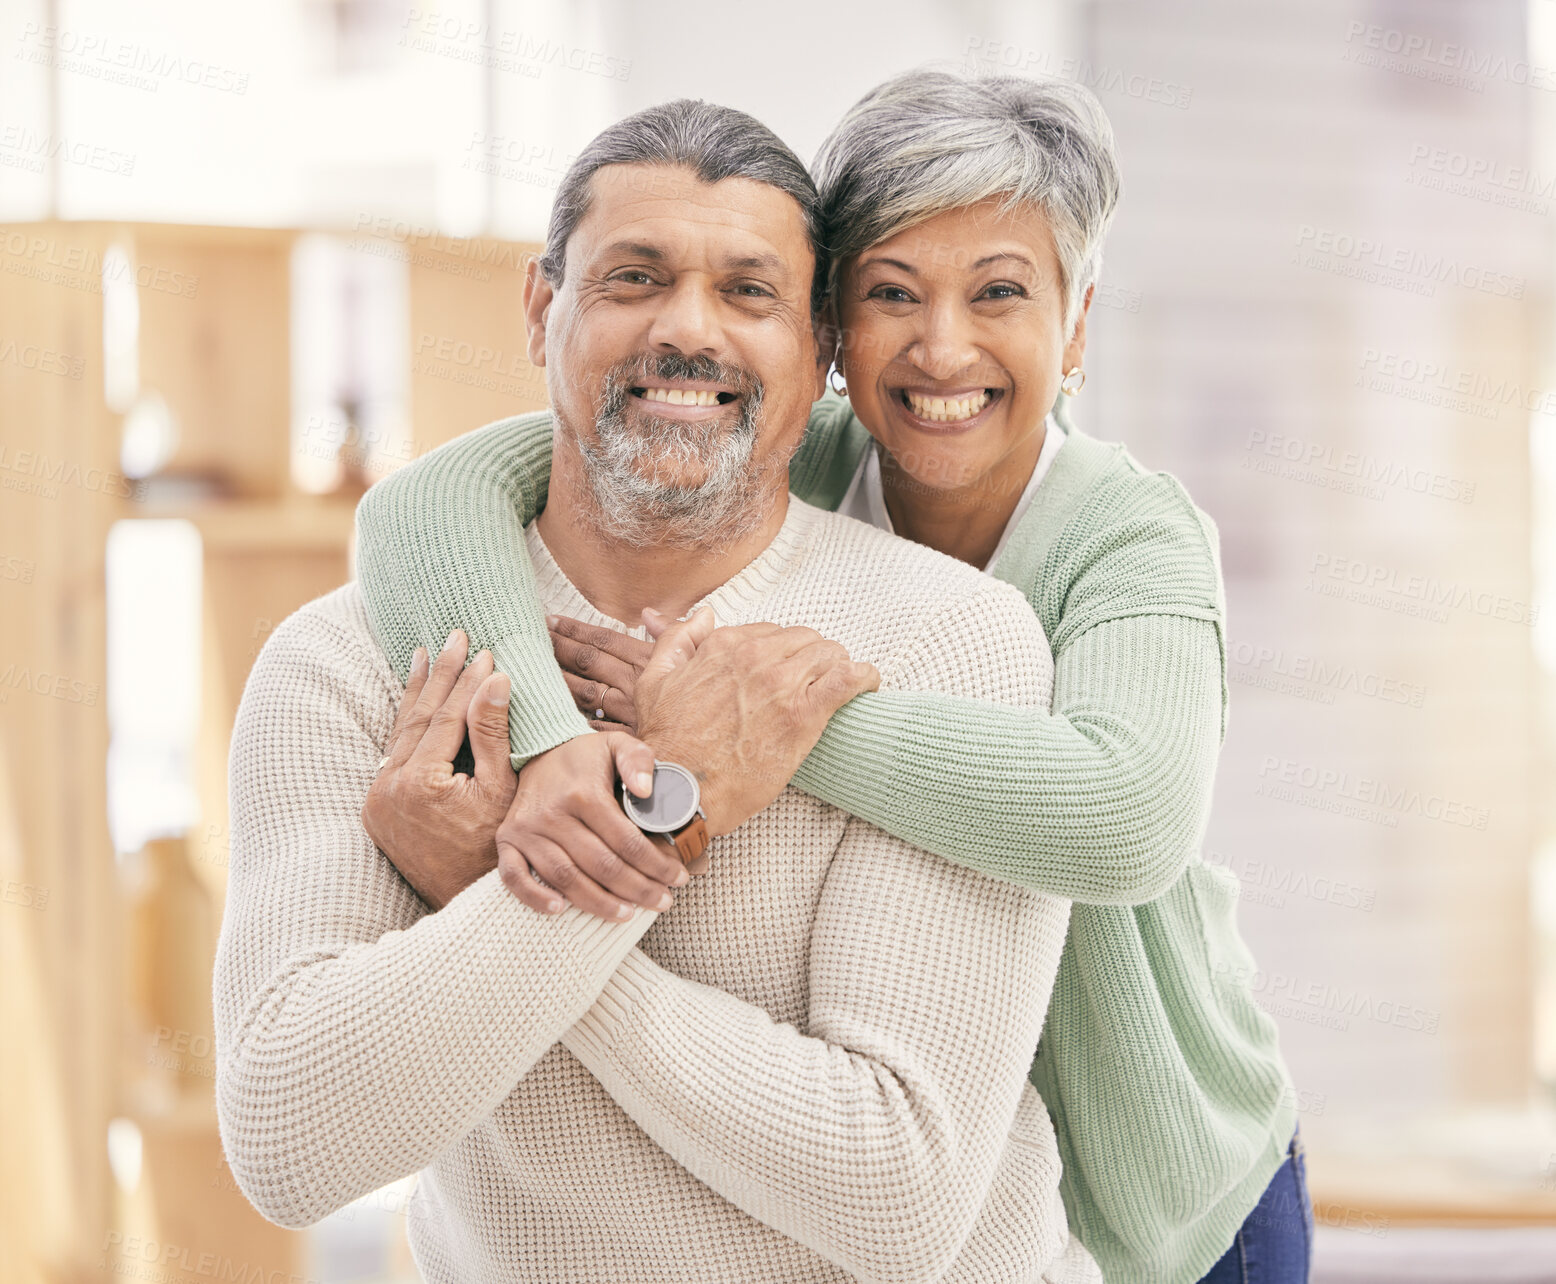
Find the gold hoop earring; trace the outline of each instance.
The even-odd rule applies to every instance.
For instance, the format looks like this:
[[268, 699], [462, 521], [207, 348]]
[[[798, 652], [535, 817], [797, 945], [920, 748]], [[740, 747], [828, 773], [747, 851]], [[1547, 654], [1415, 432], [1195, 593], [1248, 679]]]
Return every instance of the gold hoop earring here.
[[[1077, 366], [1066, 372], [1061, 383], [1061, 390], [1064, 394], [1072, 397], [1077, 395], [1083, 389], [1086, 379], [1086, 373], [1081, 367]], [[1071, 383], [1078, 374], [1079, 381]]]
[[841, 376], [840, 371], [835, 365], [829, 372], [827, 381], [832, 390], [840, 396], [845, 398], [848, 396], [846, 382]]

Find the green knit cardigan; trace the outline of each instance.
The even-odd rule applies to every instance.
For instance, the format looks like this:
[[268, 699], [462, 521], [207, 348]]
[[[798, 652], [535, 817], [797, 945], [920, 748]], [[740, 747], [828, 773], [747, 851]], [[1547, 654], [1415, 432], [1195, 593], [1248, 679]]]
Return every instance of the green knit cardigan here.
[[[1046, 631], [1057, 665], [1052, 712], [1044, 716], [920, 691], [865, 693], [838, 712], [792, 784], [952, 862], [1075, 901], [1046, 1025], [1029, 1074], [1054, 1119], [1064, 1165], [1061, 1189], [1071, 1225], [1113, 1284], [1194, 1284], [1225, 1251], [1284, 1159], [1296, 1123], [1295, 1100], [1271, 1018], [1252, 999], [1252, 960], [1236, 929], [1236, 879], [1197, 856], [1226, 720], [1224, 608], [1215, 529], [1170, 475], [1145, 471], [1123, 448], [1071, 432], [995, 569], [1024, 592]], [[449, 443], [372, 487], [358, 509], [358, 572], [374, 633], [403, 678], [417, 644], [434, 650], [458, 626], [514, 680], [510, 717], [514, 765], [589, 729], [560, 676], [537, 597], [523, 529], [546, 502], [553, 420], [543, 412], [503, 420]], [[818, 401], [789, 476], [795, 495], [835, 510], [870, 439], [844, 401]]]

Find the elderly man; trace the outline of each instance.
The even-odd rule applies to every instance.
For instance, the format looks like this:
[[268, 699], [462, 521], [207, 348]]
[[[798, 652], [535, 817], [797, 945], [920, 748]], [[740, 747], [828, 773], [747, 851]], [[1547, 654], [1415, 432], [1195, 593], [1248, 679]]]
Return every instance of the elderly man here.
[[[415, 1260], [431, 1281], [1095, 1280], [1095, 1264], [1067, 1231], [1051, 1122], [1026, 1077], [1064, 941], [1068, 904], [941, 861], [791, 788], [728, 833], [709, 809], [708, 873], [684, 885], [673, 908], [609, 923], [575, 908], [539, 915], [508, 893], [497, 870], [423, 900], [366, 834], [359, 813], [377, 772], [400, 770], [417, 741], [460, 736], [448, 698], [465, 692], [478, 779], [507, 770], [503, 684], [484, 653], [456, 683], [463, 641], [412, 674], [418, 697], [394, 726], [403, 689], [369, 629], [359, 589], [351, 584], [303, 608], [276, 630], [252, 673], [234, 732], [231, 884], [217, 968], [218, 1101], [225, 1152], [244, 1191], [269, 1218], [305, 1226], [389, 1181], [422, 1172], [408, 1221]], [[546, 369], [556, 424], [549, 502], [526, 536], [547, 609], [603, 625], [708, 605], [725, 625], [811, 627], [878, 671], [881, 684], [1044, 708], [1053, 678], [1039, 624], [1018, 591], [939, 554], [791, 498], [786, 470], [825, 370], [813, 326], [814, 188], [794, 155], [749, 116], [683, 101], [646, 111], [609, 129], [578, 159], [560, 194], [546, 274], [532, 269], [525, 294], [532, 358]], [[706, 739], [664, 707], [639, 722], [670, 787]], [[684, 856], [698, 855], [705, 821], [682, 801], [669, 825]], [[590, 735], [552, 752], [600, 766], [604, 736]]]

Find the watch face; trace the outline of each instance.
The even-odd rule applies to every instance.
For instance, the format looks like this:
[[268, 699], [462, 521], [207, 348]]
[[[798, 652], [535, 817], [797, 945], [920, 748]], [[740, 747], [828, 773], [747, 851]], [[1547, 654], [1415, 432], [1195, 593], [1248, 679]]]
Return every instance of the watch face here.
[[660, 833], [672, 832], [687, 824], [695, 814], [700, 800], [696, 782], [687, 769], [676, 764], [656, 763], [651, 794], [645, 799], [624, 791], [624, 803], [629, 815], [641, 828]]

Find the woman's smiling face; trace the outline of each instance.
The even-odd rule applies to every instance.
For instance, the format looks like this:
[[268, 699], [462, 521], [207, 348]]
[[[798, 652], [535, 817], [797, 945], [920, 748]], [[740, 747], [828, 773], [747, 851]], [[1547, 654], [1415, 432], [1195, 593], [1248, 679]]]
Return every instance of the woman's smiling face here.
[[841, 345], [838, 361], [855, 413], [906, 474], [924, 488], [941, 492], [979, 489], [991, 503], [1015, 499], [1027, 481], [1041, 445], [1041, 425], [1056, 396], [1065, 371], [1082, 363], [1085, 339], [1085, 308], [1073, 335], [1065, 334], [1062, 277], [1049, 222], [1040, 209], [1028, 204], [1002, 211], [997, 198], [948, 211], [875, 244], [840, 269], [836, 299]]

